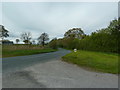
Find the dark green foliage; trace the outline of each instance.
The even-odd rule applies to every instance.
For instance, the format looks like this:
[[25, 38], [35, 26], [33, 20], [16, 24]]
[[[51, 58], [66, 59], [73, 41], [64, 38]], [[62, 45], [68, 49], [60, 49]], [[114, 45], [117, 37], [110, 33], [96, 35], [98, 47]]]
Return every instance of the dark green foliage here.
[[60, 47], [69, 48], [67, 49], [72, 49], [76, 48], [80, 50], [85, 50], [105, 52], [111, 52], [120, 53], [120, 48], [118, 47], [120, 44], [120, 37], [119, 39], [120, 33], [120, 17], [117, 21], [116, 19], [110, 22], [110, 25], [106, 28], [99, 30], [95, 31], [97, 32], [92, 32], [91, 35], [84, 35], [84, 38], [80, 39], [74, 38], [76, 37], [71, 37], [67, 38], [65, 37], [62, 39], [58, 40], [58, 44]]

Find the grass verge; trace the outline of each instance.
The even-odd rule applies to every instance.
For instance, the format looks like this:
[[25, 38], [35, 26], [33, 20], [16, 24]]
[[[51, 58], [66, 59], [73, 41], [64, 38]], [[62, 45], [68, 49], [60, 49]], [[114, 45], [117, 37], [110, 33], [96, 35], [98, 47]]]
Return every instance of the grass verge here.
[[29, 47], [25, 45], [19, 46], [21, 45], [17, 46], [19, 45], [4, 45], [2, 49], [2, 56], [3, 58], [8, 57], [20, 56], [29, 55], [36, 54], [45, 53], [57, 51], [57, 50], [49, 48], [43, 48], [42, 46], [42, 48], [39, 46], [29, 46]]
[[75, 52], [72, 52], [62, 57], [63, 61], [69, 62], [70, 63], [77, 64], [79, 66], [89, 69], [102, 72], [117, 74], [118, 72], [118, 54], [111, 54], [98, 52], [86, 51], [79, 51]]

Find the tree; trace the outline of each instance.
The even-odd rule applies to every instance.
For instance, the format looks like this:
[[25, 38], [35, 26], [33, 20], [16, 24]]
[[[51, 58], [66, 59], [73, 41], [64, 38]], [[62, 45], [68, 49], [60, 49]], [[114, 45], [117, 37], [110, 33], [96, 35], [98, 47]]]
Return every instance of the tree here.
[[73, 28], [69, 30], [64, 34], [65, 39], [66, 38], [74, 38], [83, 39], [81, 38], [85, 35], [83, 31], [83, 30], [80, 29], [82, 28]]
[[9, 37], [8, 31], [9, 33], [9, 31], [5, 29], [3, 25], [0, 25], [0, 36], [2, 39], [3, 40], [5, 39], [3, 38]]
[[46, 41], [50, 40], [49, 39], [49, 37], [47, 33], [43, 33], [38, 37], [37, 41], [38, 39], [38, 43], [43, 45], [44, 46]]
[[120, 35], [120, 16], [119, 18], [112, 21], [111, 22], [108, 28], [111, 30], [112, 39], [113, 37], [115, 42], [116, 40], [116, 43], [114, 43], [118, 46], [116, 46], [118, 51], [116, 52], [120, 53], [120, 47], [119, 49], [120, 41], [120, 37], [119, 39]]
[[24, 43], [26, 44], [30, 44], [31, 42], [30, 41], [32, 38], [32, 36], [30, 32], [25, 32], [21, 34], [21, 38]]
[[57, 38], [52, 39], [49, 43], [49, 46], [54, 49], [57, 49], [58, 47], [57, 42]]
[[32, 40], [32, 44], [35, 44], [35, 40]]
[[17, 45], [18, 43], [18, 42], [21, 40], [17, 39], [16, 40]]

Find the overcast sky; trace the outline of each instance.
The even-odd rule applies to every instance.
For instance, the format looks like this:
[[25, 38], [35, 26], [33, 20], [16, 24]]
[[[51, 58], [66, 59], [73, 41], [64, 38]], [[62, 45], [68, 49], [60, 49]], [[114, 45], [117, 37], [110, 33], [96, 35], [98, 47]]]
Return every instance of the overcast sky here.
[[55, 37], [59, 38], [63, 36], [66, 31], [72, 28], [82, 28], [82, 29], [86, 34], [90, 34], [90, 33], [99, 29], [104, 28], [108, 26], [110, 21], [118, 17], [118, 3], [116, 2], [95, 2], [88, 2], [90, 3], [84, 2], [86, 3], [78, 2], [80, 3], [66, 2], [61, 3], [59, 2], [56, 3], [52, 2], [15, 2], [6, 2], [2, 3], [2, 12], [0, 12], [0, 15], [2, 15], [2, 18], [0, 18], [0, 24], [3, 24], [9, 31], [10, 37], [7, 39], [14, 40], [17, 38], [20, 38], [20, 34], [23, 32], [31, 32], [32, 34], [33, 39], [35, 39], [39, 36], [44, 32], [48, 33], [50, 38], [51, 39]]

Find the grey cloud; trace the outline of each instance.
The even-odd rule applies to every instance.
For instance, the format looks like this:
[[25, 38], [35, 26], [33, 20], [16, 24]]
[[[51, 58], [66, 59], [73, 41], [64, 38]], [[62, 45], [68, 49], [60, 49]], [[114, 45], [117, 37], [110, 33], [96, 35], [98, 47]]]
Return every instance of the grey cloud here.
[[96, 30], [107, 26], [112, 19], [116, 18], [118, 14], [117, 9], [118, 9], [117, 2], [110, 2], [98, 3], [94, 2], [86, 3], [66, 3], [68, 2], [60, 3], [50, 3], [48, 2], [44, 3], [40, 2], [34, 3], [35, 2], [27, 3], [28, 2], [20, 3], [21, 2], [17, 3], [12, 2], [10, 3], [3, 3], [3, 9], [2, 13], [3, 17], [3, 23], [10, 31], [12, 33], [17, 34], [14, 36], [18, 37], [21, 32], [30, 31], [35, 39], [36, 38], [43, 32], [45, 32], [49, 34], [50, 36], [50, 38], [57, 37], [63, 37], [64, 33], [69, 29], [74, 27], [78, 27], [82, 28], [85, 32], [86, 34], [90, 34], [91, 32]]

